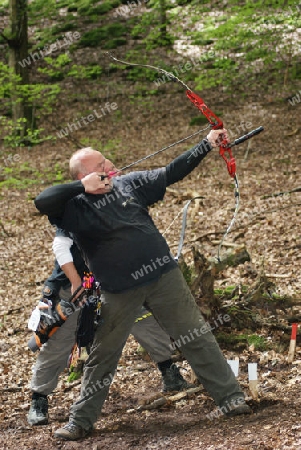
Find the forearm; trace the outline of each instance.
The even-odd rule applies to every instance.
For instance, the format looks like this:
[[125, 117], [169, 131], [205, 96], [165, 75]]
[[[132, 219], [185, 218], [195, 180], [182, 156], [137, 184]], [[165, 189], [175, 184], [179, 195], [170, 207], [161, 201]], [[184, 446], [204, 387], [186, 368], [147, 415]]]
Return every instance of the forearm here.
[[[52, 248], [55, 255], [57, 261], [61, 268], [61, 269], [69, 280], [72, 286], [72, 293], [79, 286], [81, 285], [81, 278], [74, 263], [73, 256], [71, 252], [71, 248], [73, 244], [73, 240], [67, 235], [60, 235], [55, 237], [53, 243]], [[61, 229], [60, 231], [64, 233]]]
[[86, 191], [81, 181], [75, 181], [67, 184], [53, 186], [44, 190], [41, 194], [38, 195], [34, 201], [37, 209], [43, 214], [53, 217], [62, 217], [67, 202], [74, 197]]
[[209, 152], [212, 148], [211, 144], [210, 144], [206, 138], [198, 144], [175, 159], [170, 163], [166, 167], [166, 176], [167, 186], [168, 186], [181, 180], [190, 173], [193, 169], [197, 167], [198, 165], [204, 158]]
[[69, 280], [72, 286], [72, 291], [73, 291], [78, 288], [81, 284], [81, 278], [77, 271], [75, 266], [73, 262], [71, 261], [61, 266], [61, 268], [64, 272], [66, 276]]

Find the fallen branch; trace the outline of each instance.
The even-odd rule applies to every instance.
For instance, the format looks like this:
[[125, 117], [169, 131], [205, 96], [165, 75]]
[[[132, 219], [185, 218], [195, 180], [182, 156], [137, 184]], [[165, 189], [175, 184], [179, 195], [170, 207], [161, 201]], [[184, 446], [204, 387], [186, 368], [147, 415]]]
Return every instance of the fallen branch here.
[[8, 237], [10, 237], [10, 234], [6, 231], [4, 226], [2, 222], [0, 220], [0, 227], [4, 234]]
[[134, 411], [150, 410], [159, 408], [165, 405], [173, 403], [188, 397], [195, 393], [200, 391], [203, 390], [203, 386], [196, 386], [195, 388], [191, 388], [173, 395], [159, 397], [151, 398], [143, 401]]
[[290, 278], [292, 275], [292, 273], [288, 274], [265, 274], [267, 278]]
[[286, 134], [285, 136], [288, 137], [292, 136], [298, 133], [300, 129], [299, 127], [297, 128], [291, 132]]
[[277, 193], [265, 195], [266, 196], [260, 197], [263, 199], [285, 195], [297, 192], [301, 192], [301, 187], [298, 187], [289, 191], [285, 191]]

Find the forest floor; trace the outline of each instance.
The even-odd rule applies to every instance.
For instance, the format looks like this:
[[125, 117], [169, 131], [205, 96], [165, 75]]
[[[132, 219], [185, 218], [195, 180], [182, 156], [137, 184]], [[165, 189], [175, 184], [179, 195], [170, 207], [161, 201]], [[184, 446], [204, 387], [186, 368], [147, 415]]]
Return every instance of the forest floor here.
[[[21, 167], [19, 177], [31, 178], [34, 169], [36, 174], [46, 173], [48, 177], [22, 189], [3, 188], [0, 199], [1, 220], [0, 239], [2, 254], [0, 271], [2, 282], [0, 290], [0, 449], [118, 449], [142, 449], [270, 450], [301, 449], [300, 397], [301, 377], [301, 350], [299, 333], [295, 360], [291, 365], [286, 362], [290, 336], [279, 328], [263, 327], [255, 331], [272, 345], [261, 351], [249, 345], [236, 349], [222, 348], [228, 360], [237, 357], [241, 360], [239, 379], [254, 414], [229, 419], [221, 418], [210, 420], [207, 415], [215, 409], [214, 403], [204, 390], [152, 410], [137, 410], [142, 400], [153, 398], [161, 389], [161, 379], [155, 365], [139, 352], [138, 345], [131, 337], [127, 343], [102, 414], [92, 435], [82, 442], [64, 442], [55, 440], [51, 433], [68, 419], [69, 407], [78, 396], [79, 384], [71, 385], [67, 382], [67, 372], [63, 373], [58, 387], [50, 398], [50, 425], [30, 428], [25, 418], [30, 404], [29, 380], [36, 356], [27, 349], [27, 342], [31, 335], [26, 323], [40, 295], [42, 285], [51, 272], [53, 264], [51, 246], [53, 231], [46, 218], [39, 215], [33, 204], [34, 197], [46, 187], [56, 182], [59, 166], [65, 171], [68, 159], [77, 146], [66, 139], [58, 139], [55, 144], [47, 142], [31, 148], [18, 149], [17, 154], [7, 150], [1, 164], [6, 167]], [[240, 187], [241, 203], [237, 221], [226, 242], [245, 245], [252, 260], [236, 268], [229, 268], [220, 273], [215, 282], [215, 287], [238, 286], [252, 286], [263, 272], [274, 285], [275, 293], [293, 299], [289, 311], [272, 302], [258, 302], [257, 314], [265, 320], [282, 319], [282, 323], [288, 327], [287, 317], [300, 317], [301, 280], [300, 221], [301, 191], [276, 197], [272, 195], [301, 188], [300, 172], [301, 154], [300, 104], [293, 107], [287, 101], [275, 102], [263, 95], [252, 100], [226, 102], [214, 92], [202, 94], [210, 108], [223, 112], [223, 120], [232, 136], [236, 137], [263, 124], [266, 131], [234, 150]], [[124, 94], [100, 93], [97, 99], [90, 99], [89, 107], [104, 106], [107, 100], [118, 104], [119, 120], [108, 114], [71, 135], [79, 141], [87, 136], [104, 144], [121, 167], [197, 130], [189, 125], [189, 120], [198, 113], [177, 87], [169, 85], [162, 94], [145, 100], [145, 105], [128, 102], [131, 85]], [[183, 207], [186, 200], [196, 195], [203, 197], [189, 215], [183, 253], [187, 262], [191, 260], [190, 246], [193, 241], [206, 257], [216, 256], [218, 244], [232, 217], [234, 205], [233, 184], [217, 151], [213, 151], [191, 175], [168, 191], [164, 200], [152, 208], [152, 216], [163, 233]], [[53, 127], [74, 120], [76, 105], [69, 111], [62, 95], [57, 111], [49, 119], [45, 129], [54, 133]], [[137, 170], [162, 166], [197, 141], [195, 137], [193, 142], [169, 150], [140, 164]], [[247, 366], [248, 362], [258, 362], [259, 401], [252, 400], [248, 386]], [[180, 216], [165, 235], [172, 252], [176, 252], [181, 224]], [[189, 364], [180, 358], [179, 364], [186, 379], [191, 375]], [[231, 326], [231, 333], [250, 332]]]

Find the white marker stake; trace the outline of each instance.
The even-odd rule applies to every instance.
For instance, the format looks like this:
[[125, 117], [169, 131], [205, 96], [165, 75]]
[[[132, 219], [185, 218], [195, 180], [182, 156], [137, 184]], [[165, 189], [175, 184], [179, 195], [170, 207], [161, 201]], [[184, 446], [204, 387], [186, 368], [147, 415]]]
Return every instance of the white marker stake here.
[[288, 355], [288, 363], [292, 363], [294, 359], [295, 355], [296, 345], [297, 329], [298, 325], [297, 323], [293, 323], [292, 326], [291, 338], [290, 343]]
[[239, 359], [234, 359], [236, 360], [227, 360], [227, 362], [231, 368], [236, 378], [237, 376], [238, 378], [239, 368]]
[[249, 363], [248, 366], [249, 386], [250, 391], [253, 399], [256, 400], [258, 400], [258, 386], [257, 367], [257, 363]]

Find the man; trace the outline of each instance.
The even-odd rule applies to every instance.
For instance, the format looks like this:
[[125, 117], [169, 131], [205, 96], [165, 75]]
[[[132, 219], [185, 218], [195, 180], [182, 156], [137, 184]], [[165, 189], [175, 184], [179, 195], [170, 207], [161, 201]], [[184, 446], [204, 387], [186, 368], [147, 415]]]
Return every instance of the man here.
[[[43, 425], [48, 423], [48, 396], [56, 388], [59, 375], [67, 365], [70, 353], [75, 342], [80, 308], [78, 308], [41, 348], [33, 372], [31, 381], [32, 397], [30, 409], [27, 418], [30, 425]], [[156, 321], [151, 313], [142, 308], [130, 332], [156, 363], [162, 375], [164, 392], [171, 391], [179, 391], [195, 386], [185, 381], [177, 366], [171, 359], [170, 337], [165, 333]], [[80, 286], [83, 274], [89, 271], [82, 258], [78, 248], [64, 230], [58, 229], [52, 246], [56, 257], [55, 266], [51, 275], [46, 281], [42, 293], [43, 297], [54, 305], [60, 299], [68, 300], [77, 287]]]
[[67, 184], [54, 186], [47, 189], [35, 199], [36, 208], [51, 218], [52, 222], [73, 233], [89, 267], [102, 285], [104, 296], [104, 303], [102, 307], [103, 323], [97, 330], [91, 352], [85, 365], [80, 397], [71, 408], [69, 423], [55, 432], [56, 437], [71, 440], [80, 439], [88, 434], [99, 416], [125, 342], [130, 332], [133, 323], [143, 304], [152, 312], [155, 318], [173, 339], [186, 338], [181, 350], [200, 381], [224, 413], [231, 415], [250, 413], [250, 409], [245, 402], [244, 395], [211, 332], [208, 328], [175, 261], [171, 256], [167, 243], [154, 224], [148, 212], [148, 207], [164, 197], [166, 187], [184, 178], [194, 169], [213, 147], [218, 147], [220, 140], [227, 135], [227, 130], [210, 130], [206, 139], [174, 160], [164, 168], [113, 177], [111, 162], [98, 152], [88, 148], [77, 151], [70, 159], [70, 173], [75, 181]]

